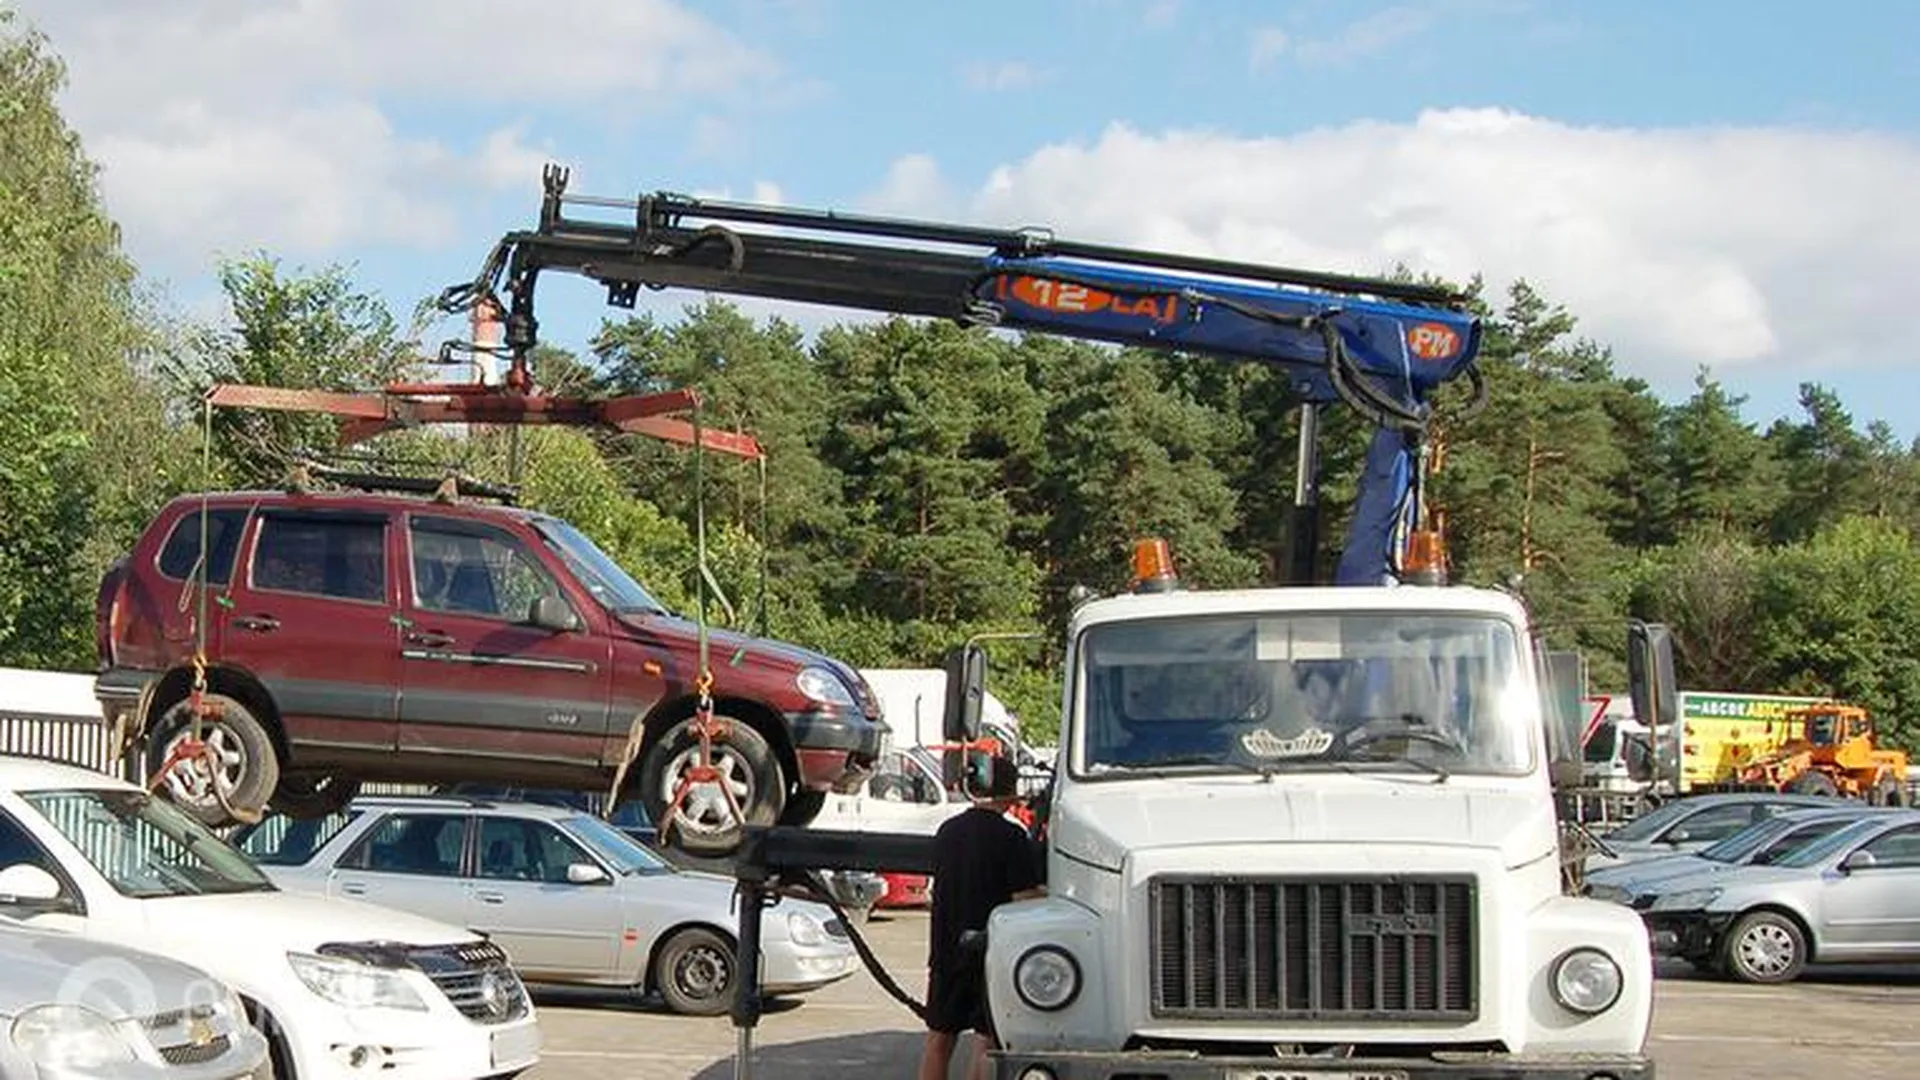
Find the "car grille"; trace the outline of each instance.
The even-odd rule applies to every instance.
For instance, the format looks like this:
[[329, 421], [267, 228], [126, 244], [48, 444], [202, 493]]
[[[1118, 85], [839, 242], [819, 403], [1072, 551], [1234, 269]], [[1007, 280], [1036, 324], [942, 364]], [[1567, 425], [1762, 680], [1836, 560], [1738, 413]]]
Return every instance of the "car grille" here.
[[1150, 884], [1151, 1009], [1155, 1017], [1234, 1020], [1415, 1021], [1460, 1022], [1477, 1017], [1476, 891], [1471, 877], [1384, 876], [1358, 879], [1280, 878], [1158, 878]]
[[530, 1001], [523, 984], [511, 966], [503, 949], [491, 942], [477, 942], [459, 946], [413, 949], [409, 959], [426, 974], [454, 1007], [466, 1017], [484, 1023], [503, 1023], [526, 1016]]
[[171, 1065], [187, 1065], [202, 1064], [216, 1060], [229, 1051], [231, 1044], [229, 1035], [216, 1031], [214, 1025], [217, 1021], [214, 1009], [206, 1004], [170, 1010], [145, 1017], [141, 1022], [151, 1038], [162, 1060]]
[[190, 1043], [159, 1047], [159, 1053], [164, 1061], [173, 1065], [185, 1065], [200, 1064], [216, 1060], [228, 1051], [230, 1044], [229, 1037], [220, 1034], [205, 1044], [197, 1045]]

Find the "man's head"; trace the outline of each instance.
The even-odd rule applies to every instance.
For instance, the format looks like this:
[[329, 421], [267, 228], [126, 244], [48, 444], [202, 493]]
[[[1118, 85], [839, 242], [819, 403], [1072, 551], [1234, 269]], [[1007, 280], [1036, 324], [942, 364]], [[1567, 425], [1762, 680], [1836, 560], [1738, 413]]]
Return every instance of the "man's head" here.
[[963, 791], [977, 802], [990, 803], [1006, 803], [1014, 800], [1018, 794], [1018, 767], [1013, 759], [1002, 754], [973, 751], [968, 754], [969, 765]]

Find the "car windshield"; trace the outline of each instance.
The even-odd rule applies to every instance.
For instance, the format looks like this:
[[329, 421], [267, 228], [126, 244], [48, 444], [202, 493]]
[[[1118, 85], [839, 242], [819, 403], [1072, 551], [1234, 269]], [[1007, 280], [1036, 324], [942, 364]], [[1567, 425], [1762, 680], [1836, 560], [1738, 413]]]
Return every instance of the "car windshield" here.
[[1678, 819], [1699, 809], [1701, 804], [1682, 800], [1668, 803], [1636, 818], [1624, 825], [1605, 834], [1605, 839], [1610, 842], [1638, 842], [1650, 840]]
[[1788, 836], [1774, 840], [1767, 848], [1752, 856], [1750, 861], [1755, 865], [1779, 865], [1782, 860], [1851, 823], [1849, 819], [1836, 818], [1804, 827]]
[[23, 793], [22, 797], [78, 850], [87, 861], [121, 894], [139, 899], [222, 893], [264, 892], [275, 890], [270, 880], [240, 852], [166, 800], [141, 791], [106, 789], [66, 789]]
[[619, 613], [669, 614], [668, 610], [610, 557], [575, 527], [561, 519], [547, 518], [534, 521], [536, 529], [585, 588], [608, 610]]
[[1701, 850], [1699, 854], [1702, 858], [1725, 863], [1741, 862], [1764, 845], [1772, 842], [1791, 829], [1802, 823], [1776, 817], [1748, 826]]
[[620, 829], [595, 816], [583, 814], [565, 819], [564, 823], [571, 834], [624, 876], [675, 872], [675, 868]]
[[359, 811], [341, 810], [313, 819], [296, 819], [280, 814], [270, 814], [257, 823], [243, 827], [232, 839], [232, 844], [258, 865], [287, 866], [305, 865], [324, 846], [360, 815]]
[[1196, 615], [1155, 618], [1095, 625], [1082, 634], [1075, 662], [1075, 712], [1080, 718], [1074, 768], [1087, 775], [1180, 771], [1415, 768], [1432, 773], [1520, 774], [1531, 768], [1542, 705], [1511, 622], [1495, 617], [1465, 613], [1346, 611], [1321, 613]]
[[1787, 868], [1806, 868], [1820, 864], [1843, 850], [1850, 848], [1880, 827], [1882, 823], [1876, 820], [1848, 822], [1846, 827], [1834, 831], [1785, 855], [1772, 860], [1770, 865]]

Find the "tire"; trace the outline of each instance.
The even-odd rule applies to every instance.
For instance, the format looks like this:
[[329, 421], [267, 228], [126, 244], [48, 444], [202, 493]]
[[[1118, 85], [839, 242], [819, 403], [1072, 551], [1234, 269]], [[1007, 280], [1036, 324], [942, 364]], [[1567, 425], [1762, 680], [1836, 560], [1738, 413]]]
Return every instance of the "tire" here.
[[[217, 780], [227, 792], [227, 801], [242, 814], [262, 812], [279, 784], [279, 763], [274, 743], [265, 726], [241, 702], [225, 694], [206, 693], [202, 699], [215, 713], [201, 720], [201, 737], [228, 763]], [[159, 789], [167, 798], [211, 829], [240, 823], [226, 812], [199, 762], [178, 764]], [[191, 697], [171, 703], [154, 726], [148, 754], [147, 775], [151, 779], [166, 762], [178, 743], [192, 735]]]
[[[702, 746], [690, 719], [672, 726], [643, 753], [639, 778], [641, 799], [659, 834], [659, 843], [696, 855], [725, 856], [737, 849], [744, 838], [742, 823], [735, 818], [731, 804], [710, 784], [690, 789], [672, 823], [666, 816], [687, 769], [699, 763]], [[730, 783], [749, 826], [771, 826], [779, 822], [786, 803], [787, 777], [766, 738], [741, 720], [717, 717], [728, 722], [729, 735], [712, 743], [713, 762]]]
[[1833, 780], [1824, 773], [1809, 771], [1790, 783], [1789, 790], [1795, 793], [1827, 797], [1839, 797], [1839, 789]]
[[283, 774], [269, 803], [270, 809], [297, 820], [320, 818], [341, 810], [360, 792], [360, 780], [344, 778], [336, 774]]
[[801, 791], [788, 794], [784, 811], [781, 818], [781, 824], [796, 827], [804, 827], [816, 820], [826, 805], [828, 793], [817, 791]]
[[712, 930], [695, 927], [677, 931], [662, 946], [655, 965], [655, 986], [670, 1009], [678, 1014], [694, 1016], [716, 1016], [730, 1011], [737, 967], [736, 950], [730, 941]]
[[1758, 911], [1739, 918], [1727, 933], [1721, 952], [1721, 967], [1728, 975], [1742, 982], [1761, 984], [1781, 984], [1796, 980], [1806, 965], [1806, 938], [1792, 918], [1773, 911]]

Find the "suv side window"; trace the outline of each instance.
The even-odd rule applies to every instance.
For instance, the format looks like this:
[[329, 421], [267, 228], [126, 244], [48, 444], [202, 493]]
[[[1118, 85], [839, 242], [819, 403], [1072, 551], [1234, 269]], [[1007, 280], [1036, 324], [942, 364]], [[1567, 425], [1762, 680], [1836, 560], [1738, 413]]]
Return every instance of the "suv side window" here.
[[547, 883], [567, 883], [567, 866], [576, 863], [590, 863], [592, 859], [577, 845], [547, 823], [503, 817], [481, 817], [480, 822], [480, 877], [487, 879]]
[[375, 518], [271, 513], [262, 517], [254, 547], [250, 583], [254, 589], [378, 603], [386, 600], [386, 522]]
[[518, 623], [527, 621], [533, 601], [542, 595], [561, 596], [559, 586], [522, 544], [500, 530], [458, 521], [414, 516], [410, 522], [413, 604], [422, 611], [476, 616]]
[[[240, 539], [249, 513], [242, 508], [220, 508], [207, 511], [204, 526], [211, 555], [206, 569], [209, 582], [223, 585], [229, 582]], [[160, 573], [170, 579], [184, 581], [193, 576], [199, 559], [203, 524], [201, 511], [197, 507], [180, 517], [170, 532], [158, 556], [157, 567]]]
[[461, 877], [468, 819], [463, 815], [438, 813], [395, 813], [379, 822], [362, 836], [338, 863], [339, 867], [373, 872], [445, 877]]

